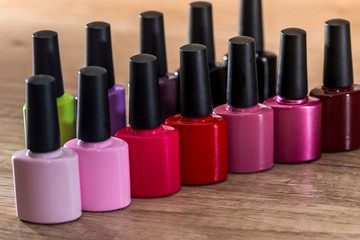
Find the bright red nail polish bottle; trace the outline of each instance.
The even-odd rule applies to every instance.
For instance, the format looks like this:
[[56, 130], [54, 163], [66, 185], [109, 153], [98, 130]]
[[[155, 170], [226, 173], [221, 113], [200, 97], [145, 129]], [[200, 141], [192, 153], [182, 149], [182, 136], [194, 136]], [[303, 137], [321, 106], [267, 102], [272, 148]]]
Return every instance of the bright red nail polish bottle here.
[[132, 197], [159, 197], [169, 195], [177, 192], [180, 188], [179, 136], [178, 132], [175, 128], [161, 124], [161, 117], [159, 91], [159, 87], [157, 75], [157, 58], [149, 54], [139, 54], [130, 58], [130, 90], [129, 113], [129, 121], [130, 127], [125, 128], [118, 131], [115, 136], [126, 141], [129, 145], [130, 165], [131, 191]]
[[207, 59], [206, 46], [199, 44], [189, 44], [180, 48], [180, 114], [175, 115], [167, 119], [165, 123], [178, 129], [180, 138], [180, 152], [181, 184], [195, 185], [215, 183], [227, 179], [227, 123], [226, 119], [218, 115], [212, 113], [212, 108], [210, 88], [209, 73]]
[[323, 86], [317, 87], [311, 90], [310, 95], [320, 98], [323, 104], [322, 116], [322, 150], [328, 152], [342, 151], [360, 148], [360, 85], [353, 84], [353, 74], [350, 31], [350, 24], [347, 20], [339, 19], [333, 19], [325, 22], [325, 46]]

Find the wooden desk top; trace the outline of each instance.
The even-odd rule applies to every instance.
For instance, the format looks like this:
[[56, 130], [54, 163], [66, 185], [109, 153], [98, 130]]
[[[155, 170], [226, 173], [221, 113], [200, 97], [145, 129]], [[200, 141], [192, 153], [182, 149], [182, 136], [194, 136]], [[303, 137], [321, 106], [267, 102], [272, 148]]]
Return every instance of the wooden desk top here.
[[[7, 0], [0, 2], [0, 150], [0, 239], [29, 239], [70, 238], [103, 239], [108, 238], [131, 239], [222, 239], [255, 238], [292, 239], [296, 238], [323, 239], [360, 239], [360, 150], [331, 154], [324, 154], [320, 160], [311, 163], [291, 165], [277, 164], [269, 171], [253, 174], [230, 174], [228, 180], [219, 184], [196, 187], [182, 187], [178, 193], [169, 197], [150, 199], [133, 199], [131, 205], [123, 210], [104, 213], [94, 213], [84, 212], [80, 220], [62, 225], [47, 226], [24, 223], [18, 220], [15, 212], [11, 160], [12, 154], [24, 147], [22, 108], [25, 98], [25, 87], [24, 80], [32, 74], [32, 32], [44, 29], [56, 30], [59, 36], [62, 66], [66, 92], [73, 94], [77, 93], [77, 72], [84, 64], [85, 23], [101, 20], [111, 23], [116, 82], [127, 86], [128, 78], [128, 58], [138, 52], [139, 13], [146, 10], [158, 10], [164, 12], [168, 63], [170, 71], [174, 71], [179, 65], [178, 48], [187, 42], [188, 1], [104, 0], [100, 1], [86, 0], [56, 0], [52, 1], [36, 0], [31, 1]], [[293, 25], [307, 30], [309, 90], [322, 83], [324, 27], [324, 21], [333, 18], [345, 18], [351, 21], [353, 57], [355, 81], [359, 84], [360, 62], [360, 0], [305, 0], [299, 1], [277, 0], [264, 0], [263, 5], [266, 49], [278, 53], [280, 30]], [[227, 52], [227, 40], [237, 34], [238, 0], [213, 0], [214, 25], [216, 49], [216, 59], [220, 61], [223, 54]]]

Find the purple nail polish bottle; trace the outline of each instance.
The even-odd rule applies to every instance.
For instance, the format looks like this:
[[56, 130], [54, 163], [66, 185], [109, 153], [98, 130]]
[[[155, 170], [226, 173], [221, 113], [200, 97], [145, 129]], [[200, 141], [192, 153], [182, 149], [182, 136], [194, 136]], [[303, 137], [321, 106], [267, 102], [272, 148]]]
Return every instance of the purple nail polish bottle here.
[[107, 70], [108, 76], [108, 89], [109, 107], [111, 130], [111, 135], [114, 136], [117, 131], [122, 128], [126, 127], [125, 89], [123, 86], [115, 84], [113, 63], [112, 50], [111, 38], [110, 29], [110, 24], [103, 22], [92, 22], [86, 25], [86, 45], [85, 62], [85, 66], [98, 66], [103, 67]]
[[164, 123], [165, 119], [178, 113], [179, 113], [179, 81], [178, 77], [171, 73], [167, 73], [167, 64], [165, 44], [164, 30], [163, 15], [161, 12], [153, 11], [147, 11], [140, 14], [140, 35], [139, 52], [144, 53], [151, 54], [157, 57], [158, 65], [158, 72], [159, 88], [161, 111], [161, 122]]

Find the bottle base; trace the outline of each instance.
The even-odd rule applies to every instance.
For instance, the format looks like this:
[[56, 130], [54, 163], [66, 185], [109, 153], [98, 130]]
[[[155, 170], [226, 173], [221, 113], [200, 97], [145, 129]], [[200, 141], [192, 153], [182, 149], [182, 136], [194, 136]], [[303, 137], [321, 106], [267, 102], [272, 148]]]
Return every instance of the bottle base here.
[[40, 222], [23, 219], [21, 219], [19, 218], [22, 222], [23, 222], [31, 224], [44, 225], [53, 225], [64, 224], [71, 223], [79, 219], [80, 219], [81, 215], [81, 214], [76, 218], [62, 221], [56, 222], [58, 221], [54, 222], [50, 222], [52, 221], [46, 222]]

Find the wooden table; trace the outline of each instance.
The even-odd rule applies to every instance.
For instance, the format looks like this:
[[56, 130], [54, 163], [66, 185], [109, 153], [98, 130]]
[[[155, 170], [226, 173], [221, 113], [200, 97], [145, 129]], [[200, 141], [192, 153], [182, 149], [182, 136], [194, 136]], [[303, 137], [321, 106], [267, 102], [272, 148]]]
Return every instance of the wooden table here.
[[[32, 74], [32, 32], [44, 29], [56, 30], [59, 35], [63, 74], [66, 92], [73, 94], [77, 93], [77, 70], [84, 65], [85, 24], [95, 20], [101, 20], [111, 22], [116, 82], [127, 86], [128, 78], [128, 58], [138, 52], [138, 39], [139, 13], [146, 10], [158, 10], [164, 12], [165, 18], [166, 40], [169, 71], [175, 70], [179, 63], [178, 48], [187, 42], [188, 1], [104, 0], [99, 1], [73, 0], [34, 1], [4, 0], [0, 2], [0, 150], [0, 217], [0, 239], [31, 239], [68, 238], [103, 239], [108, 238], [131, 239], [222, 239], [256, 238], [291, 239], [297, 238], [322, 239], [360, 239], [360, 150], [331, 154], [324, 154], [320, 160], [311, 163], [291, 165], [277, 164], [269, 171], [253, 174], [230, 174], [228, 180], [219, 184], [194, 187], [183, 186], [178, 193], [168, 197], [152, 199], [133, 199], [131, 205], [123, 210], [104, 213], [84, 212], [80, 220], [62, 225], [47, 226], [25, 223], [18, 220], [15, 211], [11, 162], [12, 153], [24, 148], [22, 108], [25, 98], [25, 87], [24, 80]], [[351, 21], [355, 81], [357, 82], [360, 70], [360, 0], [304, 0], [300, 1], [278, 0], [264, 0], [263, 5], [266, 49], [278, 53], [280, 30], [293, 25], [307, 30], [309, 89], [322, 84], [324, 23], [328, 19], [340, 17]], [[220, 61], [223, 54], [227, 52], [227, 40], [237, 34], [238, 0], [213, 0], [213, 5], [216, 51], [216, 59]]]

